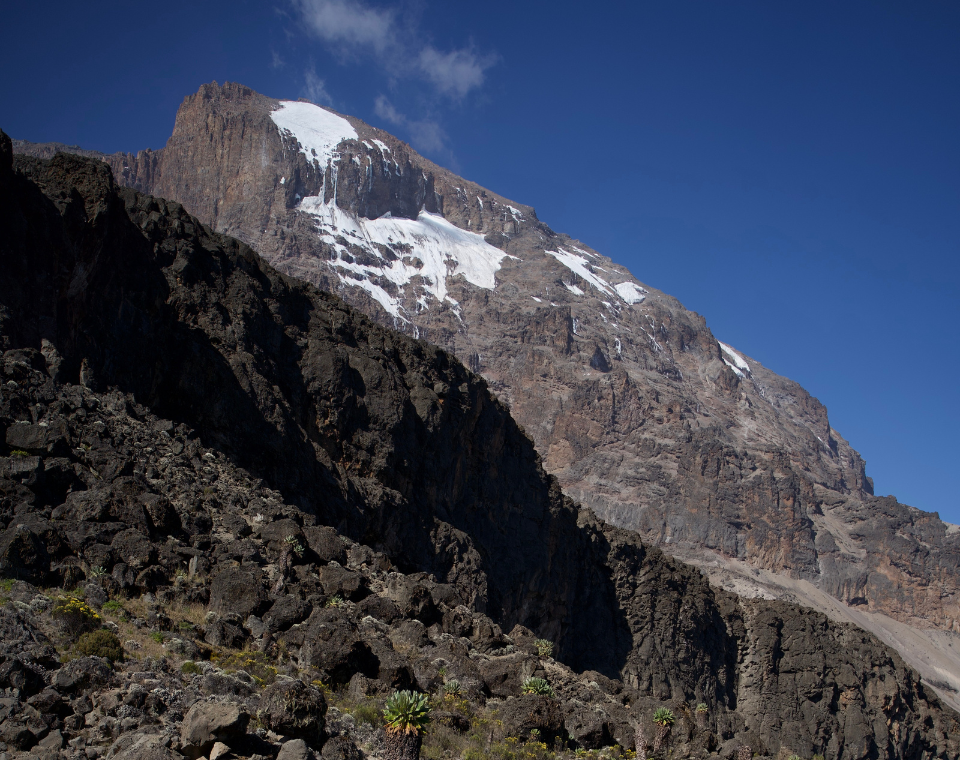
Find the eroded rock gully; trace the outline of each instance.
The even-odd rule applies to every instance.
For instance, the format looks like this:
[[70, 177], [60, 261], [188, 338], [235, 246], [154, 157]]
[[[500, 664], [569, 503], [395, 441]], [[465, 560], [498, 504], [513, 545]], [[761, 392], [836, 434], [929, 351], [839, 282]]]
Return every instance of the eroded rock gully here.
[[[740, 743], [763, 755], [824, 753], [839, 758], [956, 756], [959, 725], [897, 655], [866, 633], [787, 603], [742, 600], [711, 587], [700, 573], [577, 507], [543, 470], [533, 444], [478, 377], [444, 351], [376, 324], [332, 295], [278, 273], [243, 244], [210, 231], [176, 204], [117, 187], [106, 164], [62, 153], [46, 162], [11, 157], [10, 142], [0, 135], [0, 340], [2, 349], [0, 499], [0, 565], [13, 582], [0, 616], [4, 628], [0, 737], [11, 751], [94, 757], [110, 747], [117, 757], [195, 757], [221, 746], [244, 757], [316, 751], [336, 758], [382, 751], [376, 730], [330, 709], [314, 681], [363, 697], [407, 686], [433, 692], [455, 676], [473, 704], [504, 714], [505, 730], [528, 731], [527, 718], [574, 747], [632, 743], [633, 722], [666, 703], [681, 717], [671, 749], [680, 756], [730, 755]], [[60, 664], [54, 644], [69, 648], [50, 618], [50, 600], [37, 589], [79, 584], [89, 602], [107, 615], [108, 599], [137, 617], [122, 630], [152, 634], [127, 642], [129, 662], [113, 670], [95, 656]], [[281, 685], [267, 689], [208, 661], [246, 646], [262, 654], [244, 661]], [[276, 690], [300, 690], [297, 704], [312, 704], [301, 735], [270, 713]], [[543, 710], [519, 698], [519, 679], [530, 674], [547, 676], [557, 691], [554, 706]], [[710, 707], [710, 727], [695, 730], [690, 706], [702, 701]], [[537, 655], [536, 636], [554, 642], [554, 658]], [[152, 641], [163, 647], [161, 657], [136, 650]], [[185, 609], [200, 609], [199, 621], [178, 620]], [[196, 670], [177, 672], [184, 657]]]

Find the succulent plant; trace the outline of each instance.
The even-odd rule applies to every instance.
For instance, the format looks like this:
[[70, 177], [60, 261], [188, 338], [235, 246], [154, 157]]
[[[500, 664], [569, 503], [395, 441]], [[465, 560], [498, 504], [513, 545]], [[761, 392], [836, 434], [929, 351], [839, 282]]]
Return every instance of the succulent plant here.
[[653, 752], [656, 753], [660, 750], [664, 740], [669, 733], [671, 727], [675, 721], [675, 717], [673, 713], [669, 708], [661, 707], [654, 712], [653, 721], [657, 726], [654, 742]]
[[544, 657], [548, 657], [552, 656], [553, 650], [553, 643], [545, 639], [538, 639], [534, 642], [537, 649], [538, 655]]
[[443, 691], [447, 694], [454, 695], [459, 695], [462, 691], [462, 687], [459, 681], [455, 679], [451, 679], [445, 683], [443, 687]]
[[406, 690], [396, 692], [387, 700], [383, 714], [386, 725], [386, 760], [419, 760], [423, 736], [429, 717], [430, 708], [425, 694]]
[[404, 690], [396, 692], [387, 700], [384, 711], [387, 733], [422, 734], [429, 720], [430, 707], [426, 695], [416, 692]]
[[522, 683], [522, 692], [526, 694], [534, 694], [544, 696], [554, 696], [554, 690], [547, 680], [539, 677], [527, 677]]

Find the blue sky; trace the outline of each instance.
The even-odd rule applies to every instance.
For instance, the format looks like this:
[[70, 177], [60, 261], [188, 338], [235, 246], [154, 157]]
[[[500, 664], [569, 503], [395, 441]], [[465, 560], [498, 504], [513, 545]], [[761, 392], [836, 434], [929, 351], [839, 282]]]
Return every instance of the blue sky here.
[[960, 4], [935, 0], [914, 4], [873, 2], [469, 3], [296, 0], [187, 3], [18, 3], [7, 8], [0, 36], [0, 127], [16, 138], [60, 141], [108, 151], [163, 147], [181, 99], [205, 82], [231, 80], [278, 98], [307, 96], [395, 133], [438, 162], [516, 201], [533, 205], [543, 221], [584, 241], [704, 316], [717, 337], [801, 384], [828, 406], [832, 423], [864, 456], [878, 491], [960, 523], [960, 503], [954, 487], [960, 425], [958, 325], [960, 318]]

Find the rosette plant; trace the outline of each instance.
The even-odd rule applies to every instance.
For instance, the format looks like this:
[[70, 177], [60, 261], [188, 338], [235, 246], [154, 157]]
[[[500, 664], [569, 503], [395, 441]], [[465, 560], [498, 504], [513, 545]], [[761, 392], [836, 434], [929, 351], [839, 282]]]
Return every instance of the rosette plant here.
[[429, 719], [430, 708], [427, 695], [416, 692], [404, 690], [395, 692], [386, 702], [384, 713], [386, 740], [385, 760], [419, 760], [422, 741]]

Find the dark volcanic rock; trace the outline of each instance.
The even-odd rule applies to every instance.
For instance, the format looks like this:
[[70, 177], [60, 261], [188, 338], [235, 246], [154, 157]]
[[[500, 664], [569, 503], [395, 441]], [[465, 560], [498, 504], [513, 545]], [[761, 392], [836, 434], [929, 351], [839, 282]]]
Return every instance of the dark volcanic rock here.
[[266, 728], [284, 736], [302, 739], [309, 745], [318, 747], [322, 744], [325, 734], [325, 725], [324, 718], [327, 708], [326, 702], [323, 695], [319, 690], [300, 681], [291, 679], [276, 682], [265, 690], [260, 699], [256, 715]]
[[[554, 643], [554, 657], [567, 667], [619, 680], [635, 706], [710, 702], [724, 739], [741, 733], [766, 752], [826, 752], [839, 758], [951, 756], [958, 749], [950, 720], [912, 671], [874, 638], [791, 605], [738, 599], [715, 589], [697, 572], [576, 507], [541, 469], [532, 443], [478, 377], [441, 350], [378, 326], [330, 295], [279, 275], [243, 245], [210, 232], [175, 204], [116, 188], [106, 165], [60, 154], [47, 163], [17, 158], [18, 172], [0, 167], [0, 336], [5, 384], [0, 384], [0, 426], [67, 422], [69, 456], [83, 485], [60, 504], [39, 505], [33, 471], [0, 481], [9, 527], [15, 514], [30, 532], [38, 556], [66, 552], [115, 588], [173, 598], [206, 590], [190, 583], [190, 567], [210, 566], [208, 639], [246, 624], [270, 647], [265, 624], [253, 618], [286, 594], [312, 600], [310, 617], [281, 633], [281, 641], [326, 684], [346, 684], [364, 677], [372, 691], [405, 678], [439, 686], [440, 667], [480, 694], [483, 685], [517, 701], [518, 679], [546, 667], [539, 657], [502, 634], [518, 625]], [[141, 702], [150, 715], [185, 715], [183, 745], [196, 757], [220, 737], [240, 742], [244, 718], [225, 720], [223, 731], [202, 729], [201, 708], [156, 685]], [[76, 692], [103, 680], [78, 659], [59, 669], [52, 681]], [[16, 357], [56, 347], [58, 380]], [[565, 712], [530, 708], [542, 731], [563, 729]], [[222, 528], [225, 511], [256, 527], [248, 537]], [[325, 608], [328, 583], [356, 598]], [[147, 611], [145, 625], [171, 628], [160, 606]], [[337, 526], [343, 554], [329, 532], [320, 540], [309, 528], [317, 524]], [[38, 521], [54, 515], [68, 548]], [[299, 557], [285, 537], [303, 534], [309, 550]], [[557, 681], [558, 705], [568, 686]], [[598, 734], [580, 719], [585, 736]], [[113, 730], [105, 715], [101, 736]], [[152, 494], [168, 500], [174, 516]]]

